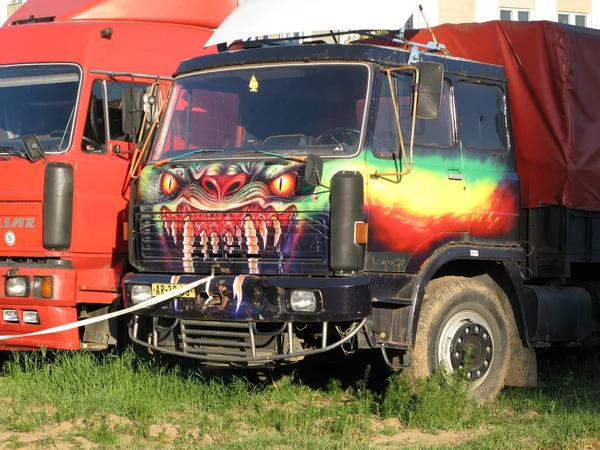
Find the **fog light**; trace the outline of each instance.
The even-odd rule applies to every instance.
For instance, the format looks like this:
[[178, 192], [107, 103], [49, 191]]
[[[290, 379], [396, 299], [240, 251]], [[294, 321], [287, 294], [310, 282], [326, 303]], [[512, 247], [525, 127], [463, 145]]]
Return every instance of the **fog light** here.
[[48, 298], [46, 299], [52, 298], [52, 287], [53, 281], [52, 277], [40, 277], [34, 276], [32, 284], [33, 288], [33, 297], [38, 298]]
[[315, 295], [313, 291], [292, 291], [290, 299], [290, 305], [292, 310], [299, 312], [315, 312], [317, 304]]
[[38, 311], [23, 311], [23, 321], [24, 323], [33, 324], [38, 324], [40, 323]]
[[131, 289], [131, 300], [133, 304], [141, 303], [152, 298], [151, 286], [147, 285], [133, 285]]
[[3, 310], [3, 320], [7, 322], [19, 322], [18, 318], [17, 311], [13, 309], [7, 309]]
[[5, 284], [5, 293], [7, 297], [27, 297], [29, 294], [29, 277], [11, 277], [6, 279]]

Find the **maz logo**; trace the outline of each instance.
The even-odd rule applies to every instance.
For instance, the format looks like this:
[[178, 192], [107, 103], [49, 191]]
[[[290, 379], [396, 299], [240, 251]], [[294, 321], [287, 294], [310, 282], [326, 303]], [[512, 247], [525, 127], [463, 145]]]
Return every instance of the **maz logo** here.
[[3, 217], [5, 218], [0, 217], [0, 229], [17, 228], [22, 228], [31, 229], [35, 228], [35, 217]]

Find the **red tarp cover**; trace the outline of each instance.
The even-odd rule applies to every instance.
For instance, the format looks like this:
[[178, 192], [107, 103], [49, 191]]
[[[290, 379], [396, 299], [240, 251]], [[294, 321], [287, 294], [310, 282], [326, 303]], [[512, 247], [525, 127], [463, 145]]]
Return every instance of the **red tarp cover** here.
[[[453, 56], [504, 66], [509, 81], [508, 88], [514, 140], [522, 193], [522, 205], [526, 207], [538, 207], [546, 205], [561, 205], [571, 208], [600, 211], [600, 32], [586, 28], [563, 25], [551, 22], [523, 22], [496, 21], [479, 24], [448, 24], [433, 28], [437, 41], [444, 44]], [[409, 40], [426, 43], [433, 40], [428, 30], [418, 30], [412, 36], [407, 33]]]
[[9, 25], [12, 21], [28, 19], [32, 15], [36, 17], [55, 17], [55, 21], [61, 22], [83, 20], [129, 20], [133, 21], [169, 23], [216, 28], [238, 4], [238, 0], [75, 0], [28, 0], [6, 21]]

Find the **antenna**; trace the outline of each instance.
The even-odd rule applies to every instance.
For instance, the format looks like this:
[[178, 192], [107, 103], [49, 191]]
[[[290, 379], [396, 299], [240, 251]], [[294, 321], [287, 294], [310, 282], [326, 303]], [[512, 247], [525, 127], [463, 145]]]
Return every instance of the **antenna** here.
[[425, 15], [423, 8], [421, 4], [419, 4], [419, 10], [423, 18], [428, 29], [431, 34], [437, 48], [438, 45], [438, 42], [433, 32]]

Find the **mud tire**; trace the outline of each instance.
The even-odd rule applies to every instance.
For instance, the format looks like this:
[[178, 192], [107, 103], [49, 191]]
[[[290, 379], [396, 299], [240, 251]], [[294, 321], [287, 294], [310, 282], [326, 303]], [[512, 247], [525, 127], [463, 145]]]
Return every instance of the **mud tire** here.
[[[427, 286], [419, 317], [414, 348], [412, 354], [412, 364], [408, 371], [411, 378], [426, 378], [440, 367], [440, 359], [447, 361], [452, 358], [452, 351], [444, 352], [450, 344], [443, 344], [442, 339], [447, 342], [454, 336], [453, 344], [457, 342], [458, 336], [464, 336], [465, 326], [462, 333], [456, 329], [461, 325], [465, 325], [472, 320], [473, 325], [483, 321], [484, 328], [489, 330], [489, 335], [493, 341], [491, 363], [482, 377], [475, 382], [468, 382], [469, 397], [481, 403], [492, 401], [497, 397], [504, 384], [508, 368], [510, 349], [507, 315], [501, 299], [490, 287], [480, 281], [464, 277], [448, 276], [433, 280]], [[475, 336], [479, 341], [485, 351], [487, 345], [479, 337]], [[447, 372], [453, 372], [453, 367], [446, 367]], [[444, 360], [439, 354], [445, 355], [450, 355]]]

